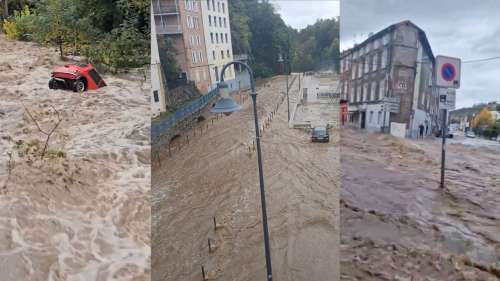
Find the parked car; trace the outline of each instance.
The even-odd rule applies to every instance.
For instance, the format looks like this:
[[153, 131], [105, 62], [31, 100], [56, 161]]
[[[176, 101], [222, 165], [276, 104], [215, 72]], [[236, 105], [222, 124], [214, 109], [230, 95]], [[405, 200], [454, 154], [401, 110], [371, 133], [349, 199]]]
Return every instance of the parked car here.
[[476, 136], [474, 132], [473, 131], [469, 131], [466, 133], [466, 137], [471, 138], [475, 138]]
[[[442, 132], [443, 131], [439, 130], [437, 132], [436, 130], [435, 136], [439, 138], [441, 137]], [[452, 138], [454, 137], [453, 133], [452, 133], [448, 131], [447, 134], [446, 138], [447, 137], [448, 138]]]
[[83, 65], [75, 65], [69, 64], [62, 66], [56, 66], [51, 73], [51, 77], [48, 85], [50, 89], [65, 89], [72, 90], [76, 92], [80, 92], [97, 89], [106, 86], [106, 84], [99, 74], [91, 64]]
[[311, 138], [312, 142], [329, 142], [329, 133], [326, 127], [316, 127], [312, 129], [312, 134]]

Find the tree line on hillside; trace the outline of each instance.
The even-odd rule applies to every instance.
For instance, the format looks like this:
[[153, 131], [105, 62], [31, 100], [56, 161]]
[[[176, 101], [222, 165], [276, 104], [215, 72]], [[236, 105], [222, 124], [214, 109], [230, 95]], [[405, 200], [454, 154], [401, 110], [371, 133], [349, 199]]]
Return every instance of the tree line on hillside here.
[[301, 72], [317, 70], [339, 70], [339, 24], [338, 19], [320, 19], [314, 24], [299, 31], [287, 25], [276, 11], [274, 6], [268, 0], [230, 0], [229, 5], [233, 50], [233, 54], [248, 54], [251, 59], [251, 63], [257, 76], [265, 77], [278, 74], [283, 72], [283, 67], [278, 61], [280, 55], [287, 61], [287, 71]]
[[[284, 64], [278, 62], [280, 55], [286, 62], [286, 71], [301, 72], [330, 69], [339, 70], [339, 24], [338, 19], [323, 19], [299, 31], [286, 25], [271, 3], [265, 0], [229, 0], [229, 13], [231, 25], [231, 31], [233, 54], [245, 54], [249, 55], [251, 65], [257, 77], [266, 77], [284, 73]], [[159, 36], [158, 41], [163, 70], [170, 85], [174, 84], [180, 70], [175, 60], [175, 50], [168, 38]]]
[[57, 47], [62, 59], [67, 55], [83, 55], [98, 68], [104, 71], [140, 67], [149, 64], [150, 52], [150, 43], [149, 39], [150, 29], [150, 0], [40, 0], [36, 1], [22, 0], [2, 0], [1, 10], [3, 31], [9, 39], [30, 41], [34, 41], [44, 45]]

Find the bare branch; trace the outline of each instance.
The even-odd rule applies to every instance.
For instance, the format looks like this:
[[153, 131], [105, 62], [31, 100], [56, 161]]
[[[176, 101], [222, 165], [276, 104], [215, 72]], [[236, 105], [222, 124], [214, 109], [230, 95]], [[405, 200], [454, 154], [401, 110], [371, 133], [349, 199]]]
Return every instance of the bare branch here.
[[44, 131], [28, 109], [23, 105], [24, 108], [30, 118], [35, 124], [40, 132], [41, 132], [46, 135], [46, 139], [44, 145], [41, 155], [41, 160], [44, 157], [47, 149], [50, 138], [54, 132], [58, 127], [63, 120], [60, 115], [58, 110], [54, 107], [51, 104], [51, 107], [56, 114], [58, 119], [56, 123], [49, 132]]

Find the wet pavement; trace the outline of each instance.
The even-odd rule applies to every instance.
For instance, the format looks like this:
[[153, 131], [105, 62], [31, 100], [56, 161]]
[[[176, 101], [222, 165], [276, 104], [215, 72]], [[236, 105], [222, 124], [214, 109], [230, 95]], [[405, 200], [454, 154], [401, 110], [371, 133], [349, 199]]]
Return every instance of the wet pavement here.
[[500, 178], [498, 167], [500, 160], [500, 147], [473, 147], [457, 143], [448, 144], [445, 190], [439, 189], [440, 167], [440, 144], [438, 139], [432, 138], [418, 141], [394, 138], [386, 135], [366, 133], [361, 131], [344, 129], [341, 138], [341, 164], [342, 174], [341, 205], [341, 280], [498, 280], [500, 263]]

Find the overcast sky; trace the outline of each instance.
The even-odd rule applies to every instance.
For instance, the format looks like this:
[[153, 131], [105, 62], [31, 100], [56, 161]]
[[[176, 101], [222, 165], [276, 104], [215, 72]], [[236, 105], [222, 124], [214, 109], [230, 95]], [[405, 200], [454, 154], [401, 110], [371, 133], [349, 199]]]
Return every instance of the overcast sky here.
[[340, 16], [339, 6], [340, 0], [271, 0], [270, 2], [274, 4], [278, 13], [279, 13], [286, 24], [292, 26], [293, 28], [300, 29], [304, 28], [308, 25], [311, 25], [315, 23], [317, 19], [326, 19]]
[[[340, 23], [341, 50], [345, 50], [354, 44], [362, 42], [370, 32], [376, 32], [392, 24], [406, 19], [410, 20], [425, 31], [433, 51], [434, 55], [444, 55], [458, 57], [463, 61], [493, 57], [500, 57], [500, 0], [483, 0], [479, 1], [461, 0], [422, 0], [418, 1], [410, 0], [341, 0]], [[492, 61], [462, 64], [461, 87], [457, 92], [457, 108], [472, 105], [479, 102], [500, 101], [500, 59]]]

